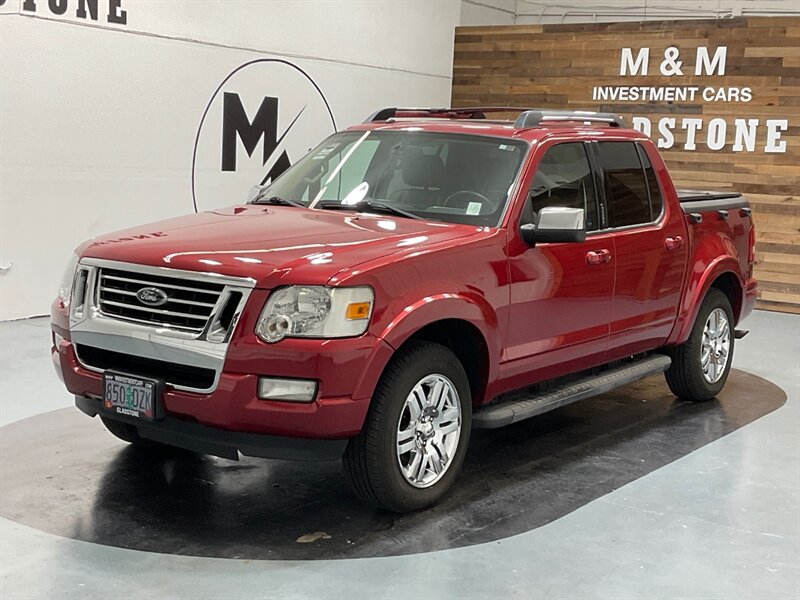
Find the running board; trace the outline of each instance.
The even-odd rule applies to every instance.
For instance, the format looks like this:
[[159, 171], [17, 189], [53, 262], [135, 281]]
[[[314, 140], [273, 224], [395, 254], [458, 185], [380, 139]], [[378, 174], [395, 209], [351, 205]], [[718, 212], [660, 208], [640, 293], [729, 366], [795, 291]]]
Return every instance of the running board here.
[[661, 354], [655, 354], [632, 363], [610, 369], [604, 373], [560, 386], [538, 395], [530, 395], [524, 390], [511, 394], [511, 398], [480, 410], [473, 415], [472, 422], [473, 428], [492, 429], [501, 427], [533, 417], [580, 400], [601, 394], [614, 389], [667, 370], [671, 363], [671, 358]]

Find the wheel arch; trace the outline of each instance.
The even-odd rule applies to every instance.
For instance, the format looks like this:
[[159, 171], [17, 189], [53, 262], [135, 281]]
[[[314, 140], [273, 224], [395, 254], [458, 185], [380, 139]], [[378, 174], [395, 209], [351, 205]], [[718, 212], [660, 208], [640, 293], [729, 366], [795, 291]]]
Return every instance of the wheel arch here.
[[466, 320], [455, 318], [447, 318], [429, 323], [419, 329], [404, 341], [398, 351], [410, 344], [421, 341], [433, 342], [444, 346], [452, 351], [464, 367], [470, 386], [473, 406], [479, 405], [484, 400], [488, 386], [490, 358], [488, 346], [482, 332], [473, 324]]
[[727, 296], [732, 308], [735, 321], [738, 322], [743, 303], [744, 289], [739, 279], [734, 273], [727, 271], [716, 277], [711, 283], [705, 293], [707, 294], [709, 289], [715, 288], [721, 291]]
[[426, 340], [440, 343], [453, 351], [462, 363], [470, 381], [473, 404], [483, 403], [490, 382], [496, 378], [502, 346], [503, 326], [493, 306], [483, 295], [462, 290], [448, 293], [430, 294], [413, 303], [402, 302], [398, 304], [393, 312], [396, 316], [377, 335], [397, 351], [410, 340]]
[[739, 322], [741, 313], [744, 303], [744, 286], [737, 272], [739, 265], [733, 258], [726, 256], [711, 264], [694, 285], [690, 285], [687, 292], [672, 335], [670, 336], [669, 345], [681, 344], [687, 340], [693, 327], [703, 301], [711, 288], [718, 289], [725, 294], [729, 301], [733, 312], [735, 324]]

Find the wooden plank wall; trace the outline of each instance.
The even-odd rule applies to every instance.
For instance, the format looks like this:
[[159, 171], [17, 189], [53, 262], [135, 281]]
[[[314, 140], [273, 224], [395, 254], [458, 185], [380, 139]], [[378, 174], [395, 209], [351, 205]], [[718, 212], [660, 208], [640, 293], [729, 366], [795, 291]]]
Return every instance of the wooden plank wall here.
[[[456, 28], [452, 96], [452, 106], [513, 106], [601, 110], [622, 114], [630, 124], [633, 116], [646, 117], [653, 123], [651, 137], [657, 138], [660, 117], [676, 117], [675, 146], [662, 152], [678, 187], [741, 191], [752, 202], [757, 230], [757, 276], [760, 282], [759, 307], [800, 313], [800, 17], [785, 18], [741, 18], [726, 20], [587, 24], [460, 27]], [[701, 97], [692, 102], [593, 102], [592, 87], [597, 86], [701, 86], [752, 88], [752, 102], [705, 102]], [[707, 46], [712, 57], [718, 46], [728, 46], [725, 75], [694, 75], [696, 47]], [[735, 118], [760, 119], [755, 152], [732, 152], [733, 124]], [[647, 76], [620, 76], [620, 57], [622, 48], [650, 48], [650, 68]], [[786, 153], [765, 153], [766, 119], [787, 118], [790, 126], [780, 137], [787, 143]], [[704, 144], [709, 120], [719, 117], [728, 122], [728, 142], [722, 150], [712, 151]], [[682, 149], [687, 136], [680, 126], [682, 117], [696, 117], [704, 120], [695, 152]], [[667, 47], [679, 47], [683, 76], [666, 77], [658, 70]]]

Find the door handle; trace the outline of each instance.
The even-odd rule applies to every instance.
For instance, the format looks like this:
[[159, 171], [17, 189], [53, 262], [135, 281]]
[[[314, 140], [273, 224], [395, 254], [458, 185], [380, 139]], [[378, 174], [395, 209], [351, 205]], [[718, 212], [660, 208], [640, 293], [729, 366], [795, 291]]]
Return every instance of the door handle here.
[[665, 246], [667, 250], [672, 251], [680, 249], [683, 245], [683, 240], [682, 236], [676, 236], [672, 237], [665, 238]]
[[586, 260], [587, 264], [592, 265], [600, 265], [608, 263], [611, 259], [611, 252], [607, 249], [602, 249], [600, 250], [587, 252], [586, 256]]

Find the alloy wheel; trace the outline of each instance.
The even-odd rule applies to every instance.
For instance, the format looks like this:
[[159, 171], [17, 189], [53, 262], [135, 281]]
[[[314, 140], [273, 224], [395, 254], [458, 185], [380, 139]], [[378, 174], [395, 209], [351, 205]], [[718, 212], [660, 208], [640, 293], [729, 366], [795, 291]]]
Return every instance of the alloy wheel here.
[[730, 326], [728, 318], [724, 310], [716, 307], [709, 315], [706, 321], [703, 332], [700, 357], [703, 376], [708, 383], [713, 384], [719, 381], [725, 371], [730, 355]]
[[461, 433], [462, 419], [460, 399], [455, 386], [448, 378], [440, 374], [432, 374], [426, 376], [416, 384], [406, 398], [398, 423], [396, 439], [397, 457], [401, 472], [407, 482], [416, 488], [426, 488], [433, 485], [442, 478], [450, 466], [457, 450]]

